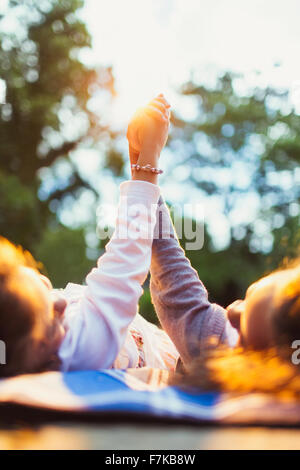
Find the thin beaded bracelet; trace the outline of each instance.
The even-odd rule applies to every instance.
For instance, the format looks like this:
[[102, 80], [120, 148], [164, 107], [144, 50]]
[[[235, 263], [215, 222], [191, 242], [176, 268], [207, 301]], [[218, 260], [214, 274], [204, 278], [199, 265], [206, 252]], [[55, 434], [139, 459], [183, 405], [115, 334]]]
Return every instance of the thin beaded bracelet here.
[[157, 174], [162, 174], [163, 172], [164, 171], [158, 168], [152, 167], [151, 167], [150, 163], [144, 166], [140, 166], [139, 164], [132, 164], [131, 167], [134, 170], [138, 171], [142, 170], [151, 172]]

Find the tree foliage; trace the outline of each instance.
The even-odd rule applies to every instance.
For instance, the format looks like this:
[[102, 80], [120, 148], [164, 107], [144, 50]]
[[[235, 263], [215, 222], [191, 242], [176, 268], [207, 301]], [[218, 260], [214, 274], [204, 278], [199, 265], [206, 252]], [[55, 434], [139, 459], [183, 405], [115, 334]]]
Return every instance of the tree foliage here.
[[39, 260], [43, 260], [44, 266], [41, 267], [43, 271], [51, 280], [54, 286], [65, 287], [67, 282], [72, 282], [82, 284], [86, 275], [95, 264], [95, 260], [89, 260], [85, 255], [86, 246], [84, 229], [72, 229], [60, 226], [53, 230], [48, 230], [44, 232], [43, 237], [36, 250], [36, 255]]
[[[83, 6], [83, 0], [10, 0], [7, 13], [0, 24], [0, 78], [6, 82], [6, 102], [1, 107], [0, 134], [0, 175], [8, 190], [6, 198], [1, 201], [6, 212], [0, 222], [1, 233], [33, 250], [43, 236], [43, 232], [57, 216], [48, 207], [53, 207], [57, 208], [66, 195], [77, 195], [82, 188], [90, 188], [89, 182], [70, 158], [71, 152], [81, 145], [91, 145], [101, 134], [104, 130], [99, 124], [99, 117], [89, 110], [89, 100], [95, 91], [105, 88], [111, 77], [111, 69], [107, 70], [103, 68], [98, 71], [86, 67], [79, 59], [79, 54], [82, 49], [90, 47], [91, 39], [85, 25], [75, 13]], [[61, 177], [57, 176], [53, 185], [40, 193], [44, 168], [53, 168], [63, 164], [67, 169]], [[15, 28], [11, 31], [4, 27], [8, 18], [15, 23]], [[24, 220], [26, 209], [32, 214], [25, 224]]]
[[[216, 85], [210, 88], [190, 82], [182, 86], [181, 93], [191, 98], [196, 105], [197, 115], [193, 120], [185, 120], [175, 114], [173, 131], [170, 141], [170, 147], [176, 155], [179, 144], [184, 147], [184, 156], [176, 158], [176, 166], [185, 165], [190, 168], [189, 181], [199, 188], [200, 193], [219, 197], [223, 205], [223, 213], [230, 219], [231, 240], [240, 240], [243, 233], [251, 252], [266, 252], [272, 249], [272, 232], [283, 225], [299, 212], [300, 180], [299, 166], [300, 156], [300, 116], [296, 114], [289, 102], [289, 96], [286, 91], [269, 88], [264, 89], [256, 88], [242, 94], [237, 91], [236, 82], [243, 79], [227, 73], [218, 79]], [[247, 213], [250, 197], [255, 200], [257, 208], [254, 219], [243, 217], [243, 221], [239, 221], [237, 211]]]
[[[89, 104], [91, 97], [98, 92], [110, 93], [113, 80], [111, 68], [100, 67], [96, 69], [85, 66], [79, 58], [81, 51], [91, 46], [91, 38], [84, 23], [79, 19], [77, 12], [84, 4], [83, 0], [10, 0], [5, 16], [0, 19], [0, 77], [6, 84], [6, 101], [0, 105], [0, 234], [28, 249], [43, 262], [45, 271], [51, 275], [56, 286], [64, 286], [68, 280], [81, 282], [92, 264], [86, 256], [85, 231], [80, 228], [74, 229], [62, 226], [58, 214], [65, 201], [79, 199], [84, 189], [96, 192], [72, 157], [72, 152], [81, 147], [90, 149], [103, 134], [110, 143], [109, 130], [100, 121], [101, 116], [91, 111]], [[8, 29], [7, 24], [15, 26]]]

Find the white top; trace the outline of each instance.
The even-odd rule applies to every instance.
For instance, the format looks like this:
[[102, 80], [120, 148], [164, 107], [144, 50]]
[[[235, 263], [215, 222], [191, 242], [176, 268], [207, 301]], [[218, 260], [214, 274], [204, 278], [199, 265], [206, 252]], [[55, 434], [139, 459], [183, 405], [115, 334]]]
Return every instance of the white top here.
[[106, 246], [105, 253], [98, 259], [97, 266], [91, 270], [86, 279], [86, 287], [69, 283], [64, 291], [64, 295], [68, 302], [64, 315], [63, 324], [65, 331], [65, 336], [59, 350], [59, 355], [62, 364], [60, 368], [64, 371], [73, 370], [109, 368], [113, 366], [119, 353], [128, 358], [126, 366], [133, 367], [138, 363], [138, 349], [131, 335], [127, 334], [129, 325], [140, 320], [136, 317], [138, 301], [143, 291], [141, 286], [145, 280], [150, 267], [153, 236], [156, 219], [156, 212], [157, 204], [160, 193], [158, 186], [144, 181], [128, 181], [120, 185], [120, 198], [115, 230], [113, 236]]

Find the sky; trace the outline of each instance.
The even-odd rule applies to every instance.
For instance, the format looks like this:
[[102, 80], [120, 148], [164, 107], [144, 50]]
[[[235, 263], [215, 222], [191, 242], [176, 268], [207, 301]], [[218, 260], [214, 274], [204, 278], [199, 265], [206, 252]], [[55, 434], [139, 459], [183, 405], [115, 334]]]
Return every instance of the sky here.
[[176, 87], [192, 76], [204, 82], [210, 81], [217, 71], [230, 70], [244, 73], [250, 85], [261, 85], [272, 84], [278, 87], [286, 87], [290, 89], [295, 100], [300, 101], [300, 30], [299, 26], [300, 10], [299, 0], [207, 0], [87, 0], [81, 14], [85, 20], [93, 38], [93, 48], [91, 52], [83, 52], [82, 59], [86, 62], [112, 65], [115, 73], [118, 96], [113, 107], [113, 120], [117, 123], [123, 123], [137, 107], [148, 101], [159, 92], [164, 92], [174, 108], [179, 107], [185, 113], [184, 107], [175, 91]]

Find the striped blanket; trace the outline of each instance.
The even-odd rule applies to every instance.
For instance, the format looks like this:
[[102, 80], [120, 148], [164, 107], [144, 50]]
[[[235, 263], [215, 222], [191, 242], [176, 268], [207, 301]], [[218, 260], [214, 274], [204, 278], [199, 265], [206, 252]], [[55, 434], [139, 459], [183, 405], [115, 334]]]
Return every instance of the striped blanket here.
[[188, 393], [176, 387], [168, 386], [168, 372], [157, 369], [142, 368], [140, 369], [92, 371], [82, 371], [65, 373], [55, 372], [20, 376], [0, 381], [0, 402], [2, 410], [7, 406], [16, 405], [37, 410], [51, 412], [63, 412], [66, 419], [68, 415], [84, 414], [102, 417], [112, 415], [122, 418], [127, 417], [161, 419], [168, 421], [180, 421], [198, 423], [216, 423], [258, 425], [300, 425], [300, 404], [286, 400], [279, 400], [269, 395], [256, 394], [244, 396], [227, 396], [217, 393]]

